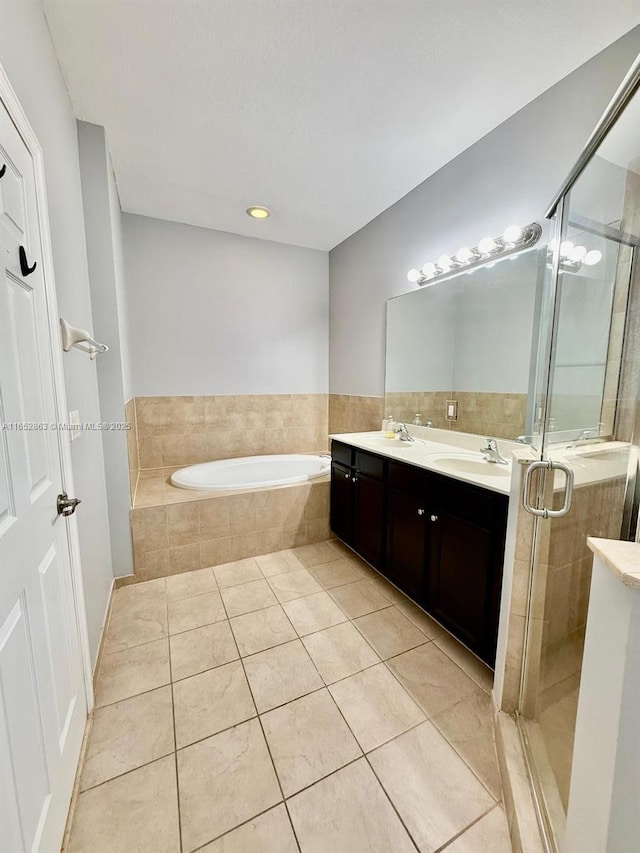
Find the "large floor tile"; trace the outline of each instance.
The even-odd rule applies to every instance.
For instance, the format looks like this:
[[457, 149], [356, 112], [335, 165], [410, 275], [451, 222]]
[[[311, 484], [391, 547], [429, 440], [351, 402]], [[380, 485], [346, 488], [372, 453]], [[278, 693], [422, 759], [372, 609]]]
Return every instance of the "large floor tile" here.
[[284, 805], [278, 805], [202, 848], [197, 853], [298, 853], [298, 848], [288, 815]]
[[347, 621], [346, 617], [327, 592], [322, 591], [317, 593], [283, 603], [284, 609], [299, 635], [302, 636]]
[[248, 558], [242, 560], [217, 566], [212, 569], [218, 585], [221, 589], [250, 582], [250, 581], [263, 579], [263, 575], [255, 558]]
[[430, 616], [421, 608], [406, 597], [403, 601], [397, 601], [396, 606], [430, 639], [434, 639], [439, 636], [446, 635], [447, 631], [434, 619]]
[[180, 853], [180, 844], [175, 759], [170, 755], [80, 794], [78, 798], [68, 845], [68, 853], [176, 853]]
[[302, 569], [304, 565], [294, 552], [293, 550], [284, 550], [277, 552], [257, 557], [256, 560], [264, 576], [269, 577]]
[[411, 600], [406, 595], [391, 583], [381, 576], [376, 577], [378, 578], [373, 578], [371, 582], [392, 602], [395, 604], [403, 604]]
[[371, 750], [424, 720], [425, 715], [416, 703], [390, 672], [384, 664], [379, 664], [340, 681], [329, 688], [332, 695], [361, 746], [366, 751]]
[[494, 800], [439, 732], [430, 722], [425, 722], [370, 753], [369, 759], [376, 774], [398, 811], [421, 853], [433, 853], [492, 807]]
[[291, 798], [287, 803], [302, 853], [385, 853], [415, 853], [415, 848], [370, 768], [365, 760], [361, 759], [340, 770]]
[[295, 553], [306, 567], [310, 567], [335, 560], [340, 559], [340, 554], [326, 542], [306, 545], [295, 549]]
[[331, 683], [348, 676], [379, 662], [379, 657], [367, 643], [352, 624], [347, 622], [304, 637], [303, 641], [306, 648], [326, 683]]
[[157, 688], [170, 682], [169, 653], [168, 639], [163, 639], [125, 649], [121, 651], [103, 655], [100, 663], [95, 695], [96, 708]]
[[439, 713], [475, 691], [478, 685], [468, 676], [432, 641], [389, 660], [388, 664], [393, 671], [429, 717]]
[[238, 653], [229, 622], [224, 620], [170, 636], [171, 669], [173, 682], [230, 662], [238, 658]]
[[258, 710], [262, 713], [313, 691], [323, 686], [322, 680], [300, 640], [296, 640], [258, 653], [244, 659], [245, 669]]
[[210, 593], [173, 601], [169, 601], [169, 630], [171, 634], [175, 634], [220, 621], [227, 618], [220, 594], [216, 592]]
[[299, 570], [273, 576], [269, 578], [269, 583], [275, 594], [280, 602], [286, 602], [304, 596], [318, 592], [323, 589], [308, 570], [304, 568]]
[[440, 713], [432, 717], [432, 721], [479, 777], [496, 799], [501, 799], [501, 786], [494, 741], [491, 697], [480, 688], [476, 690]]
[[85, 790], [168, 754], [174, 750], [173, 720], [171, 686], [167, 686], [97, 709], [94, 713], [80, 781], [80, 789]]
[[353, 621], [356, 626], [383, 659], [392, 657], [427, 642], [428, 638], [396, 607], [393, 606], [370, 613]]
[[235, 617], [230, 620], [240, 654], [244, 657], [286, 642], [296, 639], [296, 632], [281, 606], [277, 603], [276, 605]]
[[216, 591], [217, 587], [211, 568], [207, 568], [170, 576], [166, 578], [166, 591], [168, 600], [173, 600], [184, 598]]
[[178, 751], [178, 777], [183, 847], [184, 853], [188, 853], [234, 828], [280, 802], [281, 793], [259, 722], [252, 720]]
[[335, 561], [314, 566], [310, 570], [318, 582], [326, 589], [332, 588], [363, 579], [363, 576], [356, 566], [355, 563], [345, 559], [340, 559]]
[[363, 579], [352, 583], [336, 587], [330, 590], [330, 594], [348, 616], [353, 619], [390, 606], [391, 602], [384, 596], [382, 592], [367, 579]]
[[445, 632], [434, 639], [437, 645], [486, 692], [490, 692], [493, 687], [494, 673], [488, 666], [467, 649], [464, 645], [451, 635]]
[[446, 853], [512, 853], [512, 849], [506, 817], [502, 807], [498, 805], [468, 829], [446, 848]]
[[291, 702], [262, 716], [262, 723], [285, 798], [308, 786], [363, 754], [327, 690], [321, 690]]
[[277, 604], [276, 599], [266, 580], [262, 579], [230, 587], [220, 590], [229, 617], [237, 616]]
[[176, 744], [178, 749], [222, 731], [255, 716], [256, 711], [241, 661], [235, 661], [174, 683], [174, 705]]
[[166, 597], [163, 585], [161, 594], [136, 598], [126, 598], [122, 597], [114, 600], [104, 645], [104, 655], [128, 648], [157, 640], [167, 636], [167, 608]]

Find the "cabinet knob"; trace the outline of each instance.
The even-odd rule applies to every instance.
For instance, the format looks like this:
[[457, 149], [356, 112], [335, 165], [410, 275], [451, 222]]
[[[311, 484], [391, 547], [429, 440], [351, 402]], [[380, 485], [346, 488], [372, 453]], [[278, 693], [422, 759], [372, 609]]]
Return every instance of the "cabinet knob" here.
[[437, 515], [433, 515], [433, 513], [430, 517], [431, 522], [437, 522], [439, 519]]
[[345, 479], [350, 479], [350, 475], [349, 473], [345, 473], [344, 476]]
[[358, 478], [354, 476], [352, 479], [353, 484], [354, 483], [358, 481], [357, 480]]
[[418, 516], [424, 516], [425, 514], [425, 510], [421, 508], [419, 508], [417, 512], [418, 512]]

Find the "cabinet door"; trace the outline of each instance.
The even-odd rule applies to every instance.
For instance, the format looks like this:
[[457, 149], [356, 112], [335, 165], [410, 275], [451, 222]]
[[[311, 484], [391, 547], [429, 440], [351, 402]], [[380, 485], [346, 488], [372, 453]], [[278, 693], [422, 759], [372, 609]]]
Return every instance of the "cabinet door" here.
[[393, 489], [389, 491], [388, 513], [387, 554], [386, 573], [393, 582], [419, 603], [423, 603], [425, 596], [426, 530], [427, 516], [424, 503], [402, 492]]
[[368, 562], [376, 568], [381, 568], [383, 563], [384, 527], [384, 488], [383, 483], [360, 472], [355, 473], [355, 492], [353, 534], [355, 550]]
[[352, 469], [333, 463], [331, 473], [330, 518], [330, 525], [333, 532], [341, 539], [348, 544], [353, 545], [353, 484], [352, 479], [354, 474]]
[[436, 520], [430, 523], [430, 551], [428, 607], [429, 611], [476, 653], [493, 666], [496, 648], [491, 644], [491, 593], [495, 570], [493, 557], [493, 533], [491, 529], [462, 518], [451, 512], [441, 511], [436, 515]]

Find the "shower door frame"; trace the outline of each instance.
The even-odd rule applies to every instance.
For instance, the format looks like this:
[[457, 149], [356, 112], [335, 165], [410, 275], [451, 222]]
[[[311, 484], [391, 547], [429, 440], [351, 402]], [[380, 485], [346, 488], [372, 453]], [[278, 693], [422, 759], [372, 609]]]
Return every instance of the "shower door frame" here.
[[[572, 169], [547, 210], [546, 217], [554, 222], [554, 249], [550, 276], [544, 283], [540, 317], [539, 357], [534, 392], [536, 396], [534, 405], [539, 406], [540, 418], [540, 433], [533, 436], [532, 448], [536, 453], [539, 461], [545, 461], [549, 429], [549, 413], [560, 304], [559, 293], [560, 253], [559, 248], [562, 236], [568, 224], [568, 209], [567, 200], [569, 193], [628, 104], [640, 88], [640, 55], [638, 55], [610, 102], [584, 147]], [[535, 751], [531, 744], [527, 729], [527, 719], [522, 712], [527, 700], [528, 668], [531, 662], [532, 642], [533, 599], [538, 561], [538, 551], [543, 525], [550, 525], [550, 519], [536, 516], [534, 520], [529, 573], [525, 622], [525, 640], [521, 664], [518, 705], [515, 716], [542, 838], [548, 853], [558, 853], [561, 840], [556, 837], [555, 824], [551, 817], [544, 788], [535, 761]], [[637, 472], [629, 470], [627, 476], [627, 492], [625, 496], [624, 529], [628, 536], [634, 529], [638, 539], [638, 505]], [[543, 507], [545, 477], [539, 477], [535, 494], [535, 506]], [[637, 448], [640, 440], [640, 424], [636, 423], [631, 444]], [[639, 262], [638, 251], [634, 251], [630, 276]]]

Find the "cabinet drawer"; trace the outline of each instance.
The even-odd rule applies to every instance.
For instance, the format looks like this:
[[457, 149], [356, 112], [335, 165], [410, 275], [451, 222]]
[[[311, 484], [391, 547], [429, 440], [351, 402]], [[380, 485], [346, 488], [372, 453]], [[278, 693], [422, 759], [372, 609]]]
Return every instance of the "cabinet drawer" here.
[[332, 460], [341, 464], [347, 467], [352, 467], [352, 447], [334, 440], [332, 440], [331, 449]]
[[466, 484], [452, 478], [435, 475], [432, 479], [433, 487], [434, 503], [438, 509], [448, 511], [469, 522], [489, 528], [493, 527], [502, 508], [506, 509], [508, 498], [504, 496], [471, 484]]
[[371, 477], [378, 479], [383, 479], [384, 473], [384, 459], [380, 457], [360, 450], [356, 450], [355, 455], [355, 466], [357, 470]]
[[390, 487], [397, 490], [418, 500], [425, 500], [429, 491], [430, 475], [425, 471], [408, 464], [389, 462], [389, 483]]

